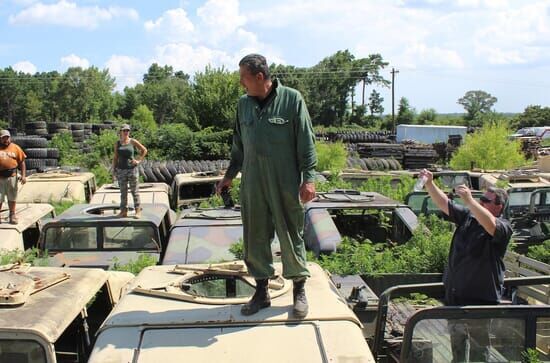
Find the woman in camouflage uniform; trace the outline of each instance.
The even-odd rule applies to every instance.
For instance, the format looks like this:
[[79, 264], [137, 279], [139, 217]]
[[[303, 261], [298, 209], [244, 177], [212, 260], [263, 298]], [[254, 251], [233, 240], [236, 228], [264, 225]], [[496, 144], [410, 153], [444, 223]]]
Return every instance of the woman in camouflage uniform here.
[[114, 173], [113, 177], [118, 180], [121, 195], [120, 210], [119, 217], [128, 217], [128, 184], [130, 185], [130, 189], [133, 198], [135, 211], [135, 218], [140, 218], [141, 214], [138, 180], [138, 171], [137, 166], [145, 157], [147, 153], [147, 149], [138, 141], [130, 137], [130, 126], [125, 124], [120, 127], [119, 139], [116, 143], [114, 148], [113, 169]]

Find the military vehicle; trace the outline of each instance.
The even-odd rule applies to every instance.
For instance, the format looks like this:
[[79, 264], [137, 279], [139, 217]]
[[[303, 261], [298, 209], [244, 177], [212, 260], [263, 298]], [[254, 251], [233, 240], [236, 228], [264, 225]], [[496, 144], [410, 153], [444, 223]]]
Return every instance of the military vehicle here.
[[141, 219], [133, 219], [131, 213], [128, 218], [121, 218], [115, 217], [119, 210], [119, 205], [74, 205], [56, 218], [45, 222], [40, 238], [39, 248], [48, 252], [50, 265], [57, 266], [70, 266], [112, 268], [115, 263], [125, 264], [132, 260], [137, 260], [140, 254], [147, 254], [159, 262], [165, 250], [171, 225], [175, 219], [175, 213], [163, 204], [154, 205], [144, 204]]
[[[163, 204], [170, 208], [171, 188], [165, 183], [139, 183], [139, 191], [141, 203], [148, 204]], [[95, 192], [90, 201], [90, 204], [120, 204], [120, 189], [117, 184], [104, 184]], [[133, 199], [129, 190], [128, 192], [128, 202], [130, 206], [133, 206]]]
[[360, 241], [369, 240], [375, 243], [404, 243], [411, 237], [418, 224], [417, 217], [408, 206], [375, 192], [360, 192], [353, 190], [336, 190], [326, 193], [319, 193], [315, 200], [306, 204], [305, 210], [304, 240], [307, 248], [317, 254], [335, 252], [343, 237], [350, 237]]
[[[249, 300], [254, 291], [254, 281], [241, 261], [214, 265], [150, 266], [141, 272], [99, 330], [89, 363], [124, 362], [204, 362], [375, 362], [363, 337], [360, 322], [339, 295], [325, 272], [317, 264], [307, 264], [312, 276], [307, 282], [306, 289], [310, 305], [308, 314], [302, 321], [292, 317], [292, 282], [278, 276], [270, 281], [271, 307], [250, 316], [240, 315], [240, 305]], [[281, 265], [276, 263], [276, 271], [280, 275]]]
[[44, 363], [67, 362], [85, 362], [89, 355], [94, 334], [118, 300], [122, 289], [134, 276], [124, 272], [108, 272], [98, 269], [78, 269], [43, 267], [31, 267], [27, 265], [5, 265], [0, 267], [0, 363]]
[[94, 174], [90, 172], [76, 172], [59, 169], [55, 169], [42, 173], [33, 174], [28, 177], [25, 184], [20, 186], [17, 199], [17, 203], [46, 203], [66, 201], [81, 202], [89, 202], [97, 188]]
[[[172, 227], [162, 263], [166, 265], [179, 264], [191, 264], [212, 262], [231, 261], [236, 259], [234, 254], [229, 251], [231, 246], [243, 239], [243, 229], [240, 209], [232, 207], [228, 208], [221, 207], [217, 208], [197, 209], [183, 209], [179, 219]], [[275, 260], [280, 256], [280, 246], [276, 235], [272, 244], [273, 255]]]
[[49, 204], [16, 204], [16, 215], [18, 219], [18, 224], [11, 224], [7, 223], [9, 211], [5, 210], [0, 211], [0, 250], [6, 250], [10, 251], [18, 249], [22, 251], [37, 246], [40, 233], [42, 226], [42, 220], [46, 218], [51, 218], [55, 217], [54, 207]]
[[[172, 187], [173, 192], [172, 197], [172, 204], [174, 208], [178, 209], [182, 207], [199, 204], [199, 203], [208, 199], [216, 193], [216, 184], [223, 179], [225, 171], [217, 170], [215, 171], [199, 172], [176, 174], [174, 177]], [[240, 179], [240, 174], [236, 177]]]

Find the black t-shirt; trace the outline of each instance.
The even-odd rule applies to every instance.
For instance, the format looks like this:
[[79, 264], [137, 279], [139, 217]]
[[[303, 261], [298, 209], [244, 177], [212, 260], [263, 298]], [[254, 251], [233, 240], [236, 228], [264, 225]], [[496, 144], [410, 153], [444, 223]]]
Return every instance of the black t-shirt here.
[[449, 211], [448, 219], [457, 225], [451, 244], [448, 263], [444, 276], [444, 281], [447, 305], [459, 305], [489, 303], [499, 304], [502, 293], [505, 267], [503, 259], [512, 234], [512, 228], [509, 221], [500, 217], [496, 217], [496, 230], [494, 236], [490, 235], [478, 222], [467, 208], [449, 201], [448, 207]]

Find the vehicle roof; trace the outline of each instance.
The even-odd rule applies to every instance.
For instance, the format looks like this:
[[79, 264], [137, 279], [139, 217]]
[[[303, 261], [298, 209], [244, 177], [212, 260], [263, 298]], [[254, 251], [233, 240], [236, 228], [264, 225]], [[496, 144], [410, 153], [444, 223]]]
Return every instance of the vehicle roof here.
[[29, 296], [25, 304], [18, 307], [0, 307], [0, 332], [30, 332], [38, 335], [50, 342], [55, 342], [67, 327], [107, 281], [109, 276], [105, 271], [98, 269], [78, 269], [47, 267], [30, 267], [28, 273], [43, 276], [50, 274], [66, 273], [71, 276], [67, 279]]
[[[49, 204], [17, 203], [16, 206], [16, 215], [18, 218], [18, 222], [16, 225], [7, 223], [0, 223], [0, 230], [2, 234], [6, 230], [17, 230], [18, 232], [22, 232], [33, 225], [39, 220], [51, 213], [55, 208]], [[2, 210], [0, 213], [0, 218], [4, 220], [8, 218], [9, 212], [8, 210]]]
[[345, 193], [340, 193], [329, 192], [325, 193], [317, 193], [317, 198], [305, 205], [306, 210], [317, 208], [386, 208], [390, 209], [400, 207], [408, 207], [407, 205], [389, 198], [377, 192]]
[[145, 222], [151, 222], [158, 226], [160, 225], [169, 208], [165, 205], [161, 204], [145, 204], [141, 205], [142, 209], [142, 215], [140, 219], [135, 219], [130, 216], [126, 218], [119, 218], [112, 214], [103, 215], [90, 213], [88, 212], [91, 211], [104, 209], [109, 210], [119, 209], [119, 205], [113, 204], [94, 205], [86, 204], [78, 204], [71, 207], [55, 218], [48, 221], [46, 225], [49, 225], [57, 223], [89, 223], [91, 224], [99, 222], [117, 224], [121, 222], [132, 222], [132, 224], [137, 224]]
[[[190, 325], [220, 324], [227, 325], [235, 325], [246, 323], [268, 324], [275, 322], [338, 320], [346, 320], [361, 326], [360, 322], [344, 301], [328, 278], [326, 272], [318, 265], [314, 263], [307, 263], [311, 275], [306, 284], [306, 291], [309, 303], [309, 312], [306, 318], [302, 320], [297, 319], [292, 316], [292, 292], [290, 288], [286, 293], [271, 299], [271, 308], [265, 309], [251, 316], [245, 316], [240, 313], [241, 304], [230, 305], [194, 303], [168, 298], [164, 298], [139, 294], [131, 291], [136, 287], [156, 289], [181, 280], [183, 276], [171, 273], [174, 269], [173, 265], [147, 267], [137, 276], [128, 289], [129, 293], [122, 298], [104, 323], [102, 329], [112, 327], [133, 325], [137, 326], [158, 325], [170, 326], [183, 324]], [[187, 265], [183, 267], [207, 268], [211, 265]], [[281, 263], [274, 263], [276, 270], [280, 274], [282, 267]]]
[[[153, 192], [165, 192], [169, 194], [171, 190], [170, 186], [165, 183], [152, 183], [146, 182], [148, 183], [139, 183], [139, 188], [140, 192], [146, 193]], [[102, 193], [116, 194], [120, 194], [120, 188], [112, 184], [103, 184], [100, 188], [96, 190], [95, 194]]]
[[176, 174], [173, 178], [175, 185], [195, 183], [204, 183], [216, 181], [220, 180], [224, 177], [224, 172], [220, 171], [210, 171], [208, 172], [202, 172], [184, 173]]
[[27, 183], [42, 182], [56, 182], [60, 181], [63, 182], [72, 181], [76, 181], [84, 183], [91, 179], [95, 179], [95, 175], [90, 172], [75, 172], [60, 170], [53, 170], [42, 173], [38, 173], [30, 175], [27, 179]]
[[[171, 188], [165, 183], [141, 183], [139, 186], [140, 199], [142, 204], [162, 204], [170, 206], [170, 201], [169, 197]], [[119, 204], [121, 195], [119, 187], [114, 187], [113, 184], [106, 184], [96, 191], [90, 200], [90, 204], [105, 204], [110, 203], [115, 204]], [[133, 206], [133, 198], [128, 197], [129, 206]], [[130, 195], [131, 191], [128, 191], [128, 195]]]
[[212, 226], [237, 225], [242, 225], [241, 215], [240, 210], [234, 208], [228, 209], [222, 207], [218, 208], [185, 210], [185, 209], [181, 211], [180, 218], [174, 223], [173, 228], [195, 226]]

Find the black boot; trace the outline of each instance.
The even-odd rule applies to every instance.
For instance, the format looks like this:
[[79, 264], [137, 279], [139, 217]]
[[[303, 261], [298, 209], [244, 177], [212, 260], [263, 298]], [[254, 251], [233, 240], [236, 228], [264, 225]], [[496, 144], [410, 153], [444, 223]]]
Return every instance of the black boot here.
[[302, 319], [307, 315], [308, 311], [308, 305], [304, 286], [307, 278], [302, 278], [293, 280], [293, 299], [294, 303], [293, 308], [293, 314], [295, 318]]
[[253, 296], [250, 301], [241, 307], [241, 314], [246, 316], [251, 315], [257, 313], [261, 309], [271, 306], [270, 297], [268, 291], [268, 279], [256, 279], [256, 290]]

